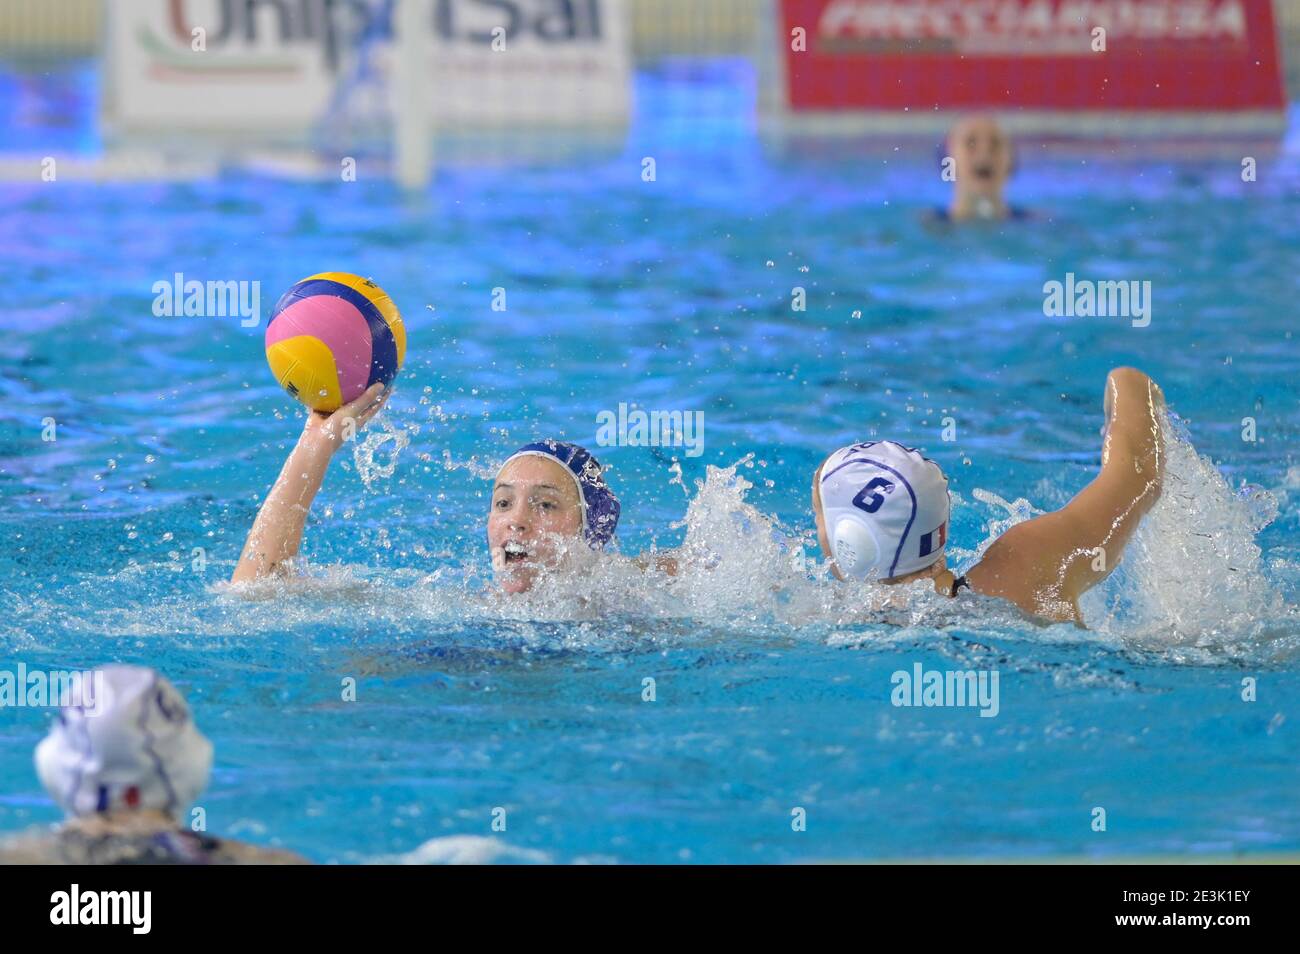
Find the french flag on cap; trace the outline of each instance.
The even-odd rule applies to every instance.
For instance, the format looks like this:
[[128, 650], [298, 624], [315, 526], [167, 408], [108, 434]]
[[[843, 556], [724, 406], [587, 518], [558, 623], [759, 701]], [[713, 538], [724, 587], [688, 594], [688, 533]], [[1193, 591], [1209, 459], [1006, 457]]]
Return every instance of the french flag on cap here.
[[924, 557], [939, 549], [943, 548], [946, 542], [947, 520], [936, 529], [921, 535], [920, 540], [918, 557]]

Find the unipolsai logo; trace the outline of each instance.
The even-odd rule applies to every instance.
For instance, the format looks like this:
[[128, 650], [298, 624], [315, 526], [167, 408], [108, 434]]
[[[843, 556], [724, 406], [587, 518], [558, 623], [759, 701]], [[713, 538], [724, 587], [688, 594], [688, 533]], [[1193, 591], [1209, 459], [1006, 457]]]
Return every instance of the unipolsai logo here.
[[[326, 68], [332, 73], [338, 70], [344, 54], [360, 37], [372, 33], [391, 38], [391, 23], [384, 15], [392, 5], [378, 0], [305, 0], [261, 2], [246, 0], [167, 0], [166, 32], [162, 37], [153, 31], [154, 19], [150, 17], [141, 28], [148, 50], [174, 69], [197, 72], [262, 70], [296, 72], [299, 66], [283, 56], [293, 47], [319, 47]], [[239, 58], [195, 56], [187, 54], [211, 52], [237, 54]]]
[[527, 37], [543, 44], [557, 44], [599, 40], [603, 34], [603, 15], [607, 0], [469, 0], [435, 0], [433, 5], [435, 30], [440, 39], [486, 46], [497, 51], [508, 51], [516, 38]]
[[[297, 72], [302, 66], [286, 55], [295, 48], [317, 47], [328, 72], [338, 73], [348, 51], [364, 38], [390, 43], [394, 35], [392, 2], [378, 0], [167, 0], [166, 31], [162, 37], [155, 32], [153, 17], [140, 25], [150, 53], [166, 62], [168, 68], [194, 72], [220, 72], [234, 69]], [[429, 0], [431, 32], [443, 41], [476, 44], [505, 52], [516, 38], [525, 37], [545, 45], [601, 40], [607, 0]], [[188, 55], [210, 52], [233, 54], [225, 58]]]

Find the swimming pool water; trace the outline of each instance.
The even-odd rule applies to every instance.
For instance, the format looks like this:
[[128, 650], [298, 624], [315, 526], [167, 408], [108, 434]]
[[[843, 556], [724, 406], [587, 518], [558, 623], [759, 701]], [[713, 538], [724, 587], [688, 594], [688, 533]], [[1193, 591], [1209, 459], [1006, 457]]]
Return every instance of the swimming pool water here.
[[[75, 668], [116, 660], [155, 665], [184, 691], [218, 755], [205, 807], [209, 831], [298, 849], [316, 861], [414, 860], [780, 862], [830, 858], [1252, 852], [1300, 849], [1297, 588], [1300, 583], [1297, 320], [1300, 158], [1293, 149], [1261, 157], [1258, 181], [1243, 183], [1237, 158], [1153, 160], [1024, 148], [1012, 195], [1041, 214], [1030, 223], [950, 232], [924, 224], [921, 213], [945, 199], [931, 156], [919, 151], [770, 149], [745, 121], [695, 125], [653, 104], [690, 102], [709, 75], [641, 76], [641, 117], [622, 153], [546, 166], [447, 169], [426, 197], [405, 199], [383, 181], [299, 182], [234, 172], [195, 183], [10, 183], [0, 186], [6, 304], [0, 325], [0, 667]], [[1132, 363], [1157, 378], [1197, 453], [1175, 443], [1170, 488], [1117, 575], [1084, 603], [1092, 630], [1034, 626], [983, 600], [946, 607], [923, 595], [889, 613], [798, 567], [792, 540], [808, 542], [810, 473], [829, 450], [854, 440], [888, 436], [924, 448], [949, 472], [955, 497], [951, 545], [963, 562], [1010, 512], [987, 494], [1048, 509], [1066, 501], [1095, 472], [1105, 372]], [[337, 268], [375, 277], [404, 311], [410, 346], [396, 395], [359, 450], [338, 456], [306, 530], [313, 579], [271, 599], [248, 601], [223, 588], [255, 513], [302, 422], [265, 367], [262, 332], [232, 318], [154, 317], [152, 285], [173, 276], [261, 282], [263, 319], [281, 290], [304, 275]], [[718, 565], [678, 580], [603, 574], [589, 606], [547, 593], [520, 605], [493, 597], [483, 531], [491, 470], [516, 446], [541, 435], [586, 442], [612, 470], [624, 552], [691, 541]], [[0, 833], [58, 818], [30, 765], [49, 711], [13, 708], [0, 716]], [[1152, 282], [1152, 322], [1043, 316], [1043, 284], [1066, 274]], [[594, 446], [597, 413], [620, 404], [704, 412], [704, 450]], [[1000, 712], [891, 706], [892, 673], [924, 668], [998, 670]], [[41, 124], [4, 148], [40, 151]], [[92, 137], [55, 127], [51, 149]], [[707, 92], [745, 102], [746, 88], [712, 86]], [[793, 287], [807, 289], [807, 311], [791, 310]], [[1242, 701], [1242, 679], [1257, 679], [1257, 702]], [[656, 157], [656, 182], [641, 179], [644, 156]], [[1093, 808], [1106, 808], [1107, 831], [1092, 831]], [[357, 679], [357, 701], [341, 700], [346, 677]], [[493, 288], [505, 288], [507, 310], [492, 311]]]

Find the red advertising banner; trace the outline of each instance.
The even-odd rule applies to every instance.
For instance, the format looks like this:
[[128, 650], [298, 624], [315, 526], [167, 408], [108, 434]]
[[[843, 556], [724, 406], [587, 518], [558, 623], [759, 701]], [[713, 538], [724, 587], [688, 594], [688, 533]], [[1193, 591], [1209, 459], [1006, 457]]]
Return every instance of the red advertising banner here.
[[1271, 0], [780, 0], [788, 109], [795, 112], [908, 111], [914, 114], [946, 109], [1015, 108], [1031, 110], [1145, 112], [1280, 111], [1285, 103]]

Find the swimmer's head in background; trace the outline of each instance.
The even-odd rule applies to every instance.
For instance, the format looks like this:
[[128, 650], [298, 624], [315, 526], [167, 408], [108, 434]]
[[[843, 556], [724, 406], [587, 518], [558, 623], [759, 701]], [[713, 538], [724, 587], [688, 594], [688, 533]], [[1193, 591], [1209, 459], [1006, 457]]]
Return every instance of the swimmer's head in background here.
[[571, 475], [577, 486], [582, 514], [583, 539], [594, 549], [601, 549], [613, 539], [621, 510], [619, 501], [605, 482], [601, 465], [586, 449], [576, 444], [547, 439], [525, 445], [508, 458], [501, 470], [518, 458], [531, 455], [550, 459], [561, 465]]
[[821, 465], [814, 480], [819, 528], [824, 533], [823, 544], [843, 577], [857, 580], [898, 578], [923, 570], [939, 561], [944, 556], [950, 511], [947, 480], [938, 465], [914, 450], [892, 441], [878, 441], [851, 445], [835, 452]]
[[1016, 158], [1012, 141], [993, 117], [988, 115], [973, 115], [961, 119], [952, 127], [945, 141], [946, 154], [955, 159], [956, 171], [955, 189], [957, 197], [978, 205], [981, 199], [999, 206], [1003, 203], [1003, 191], [1007, 181], [1015, 170]]
[[94, 698], [77, 705], [63, 705], [47, 737], [38, 745], [35, 755], [36, 770], [45, 788], [69, 817], [122, 810], [156, 809], [179, 819], [207, 786], [213, 757], [212, 744], [196, 728], [184, 699], [170, 683], [154, 670], [137, 666], [113, 665], [94, 671]]

